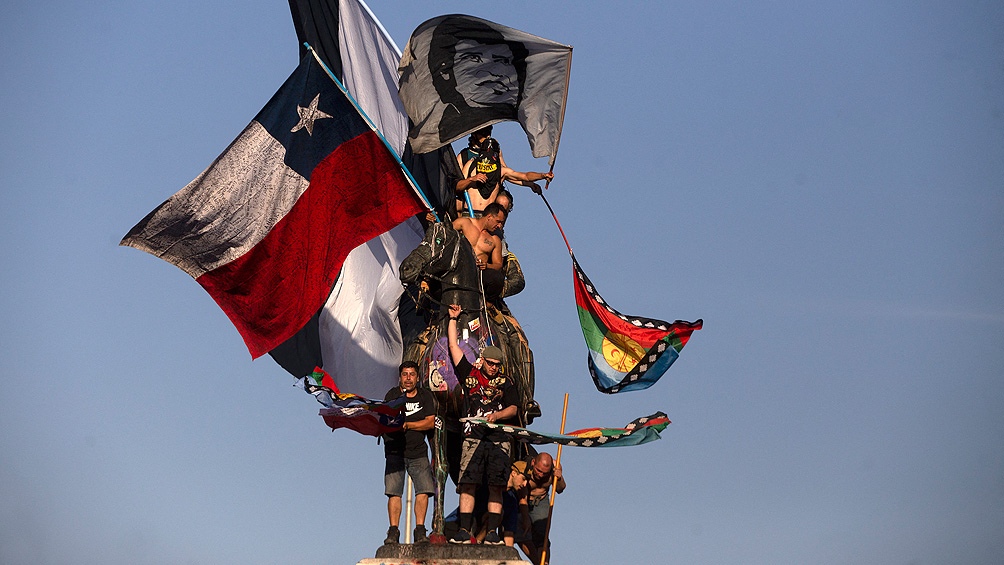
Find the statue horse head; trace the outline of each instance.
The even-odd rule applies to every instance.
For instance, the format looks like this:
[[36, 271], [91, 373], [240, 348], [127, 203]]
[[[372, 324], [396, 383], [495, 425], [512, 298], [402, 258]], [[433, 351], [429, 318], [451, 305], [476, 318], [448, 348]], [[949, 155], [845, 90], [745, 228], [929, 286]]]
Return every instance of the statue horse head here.
[[445, 316], [450, 304], [459, 304], [464, 311], [464, 317], [469, 318], [477, 317], [481, 303], [479, 273], [472, 246], [464, 235], [447, 223], [435, 223], [428, 228], [422, 243], [401, 263], [400, 274], [401, 280], [406, 283], [414, 283], [423, 278], [430, 278], [439, 283], [439, 296], [434, 297], [440, 304], [440, 315]]

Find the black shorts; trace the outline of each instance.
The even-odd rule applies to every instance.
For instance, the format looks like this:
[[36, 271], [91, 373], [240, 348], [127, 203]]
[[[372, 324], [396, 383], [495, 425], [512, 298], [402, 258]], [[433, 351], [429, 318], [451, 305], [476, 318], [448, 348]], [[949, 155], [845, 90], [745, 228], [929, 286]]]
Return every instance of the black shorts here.
[[500, 442], [465, 438], [462, 449], [459, 484], [485, 484], [495, 486], [504, 486], [508, 483], [511, 461], [511, 445], [510, 441]]

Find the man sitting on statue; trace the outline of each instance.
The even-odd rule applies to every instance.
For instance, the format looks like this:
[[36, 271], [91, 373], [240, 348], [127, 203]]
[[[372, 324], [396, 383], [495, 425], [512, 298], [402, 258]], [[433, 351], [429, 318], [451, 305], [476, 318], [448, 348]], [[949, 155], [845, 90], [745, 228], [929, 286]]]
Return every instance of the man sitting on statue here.
[[491, 233], [504, 224], [507, 216], [507, 211], [499, 204], [492, 202], [485, 207], [483, 216], [479, 218], [461, 217], [453, 222], [454, 228], [463, 233], [473, 249], [477, 265], [482, 272], [482, 282], [486, 297], [497, 297], [501, 295], [504, 283], [502, 249], [502, 243], [500, 237]]

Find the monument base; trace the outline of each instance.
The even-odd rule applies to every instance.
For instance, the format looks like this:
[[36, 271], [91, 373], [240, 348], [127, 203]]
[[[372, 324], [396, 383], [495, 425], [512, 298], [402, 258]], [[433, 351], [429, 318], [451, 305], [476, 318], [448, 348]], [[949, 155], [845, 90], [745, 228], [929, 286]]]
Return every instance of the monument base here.
[[377, 551], [375, 558], [360, 560], [357, 565], [426, 565], [433, 562], [437, 565], [533, 565], [528, 561], [522, 559], [514, 547], [477, 544], [439, 544], [424, 543], [420, 544], [390, 544], [381, 546]]

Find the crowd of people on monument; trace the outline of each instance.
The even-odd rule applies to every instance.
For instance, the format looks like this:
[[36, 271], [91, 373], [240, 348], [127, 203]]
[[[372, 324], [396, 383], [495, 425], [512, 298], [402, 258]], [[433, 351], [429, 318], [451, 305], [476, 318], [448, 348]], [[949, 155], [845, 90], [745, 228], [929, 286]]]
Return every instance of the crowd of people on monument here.
[[[473, 418], [505, 425], [524, 426], [541, 413], [533, 397], [532, 355], [522, 331], [502, 299], [523, 290], [523, 274], [504, 237], [504, 225], [513, 207], [513, 195], [503, 187], [506, 180], [540, 191], [537, 181], [553, 179], [553, 173], [519, 172], [507, 167], [490, 125], [471, 134], [467, 146], [457, 157], [456, 207], [448, 206], [446, 220], [429, 226], [426, 242], [402, 266], [402, 281], [420, 286], [429, 296], [428, 329], [407, 350], [399, 371], [399, 383], [386, 394], [385, 401], [405, 396], [403, 429], [384, 435], [386, 461], [385, 478], [389, 526], [385, 544], [400, 544], [400, 523], [405, 476], [410, 476], [415, 486], [413, 543], [429, 543], [429, 530], [425, 527], [430, 498], [436, 494], [436, 474], [430, 461], [427, 440], [431, 442], [437, 417], [449, 420], [443, 427], [461, 440], [450, 461], [451, 475], [459, 495], [459, 506], [443, 529], [451, 544], [519, 545], [528, 558], [539, 564], [546, 537], [550, 488], [559, 494], [565, 487], [562, 471], [549, 454], [520, 443], [502, 429], [477, 425], [466, 419]], [[453, 241], [476, 271], [476, 288], [445, 276], [434, 276], [431, 265], [441, 259], [436, 241]], [[457, 380], [451, 388], [430, 360], [430, 351], [444, 333], [450, 367], [443, 368]], [[448, 269], [462, 270], [464, 257], [452, 257]], [[462, 343], [477, 343], [466, 351]]]

